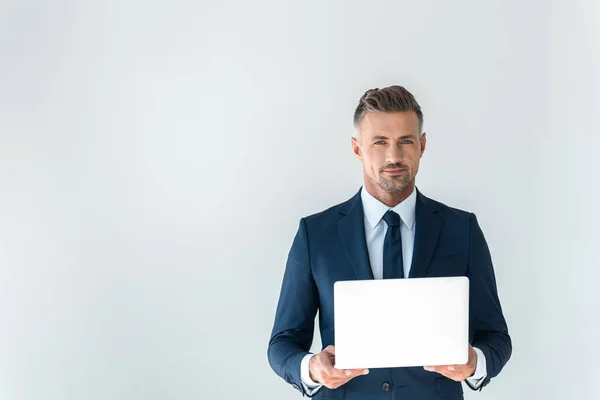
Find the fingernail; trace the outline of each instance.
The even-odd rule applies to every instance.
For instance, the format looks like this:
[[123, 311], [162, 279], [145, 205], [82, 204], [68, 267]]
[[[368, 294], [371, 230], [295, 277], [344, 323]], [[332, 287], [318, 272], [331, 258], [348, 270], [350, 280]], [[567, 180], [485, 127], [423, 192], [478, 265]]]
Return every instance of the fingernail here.
[[449, 371], [453, 371], [456, 369], [452, 366], [449, 366], [448, 369]]
[[345, 374], [347, 375], [345, 376], [350, 376], [351, 375], [351, 371], [347, 370], [346, 370]]
[[427, 372], [428, 371], [432, 372], [433, 370], [433, 368], [429, 366], [424, 366], [424, 368]]
[[370, 373], [369, 372], [369, 369], [364, 369], [363, 373], [366, 374]]

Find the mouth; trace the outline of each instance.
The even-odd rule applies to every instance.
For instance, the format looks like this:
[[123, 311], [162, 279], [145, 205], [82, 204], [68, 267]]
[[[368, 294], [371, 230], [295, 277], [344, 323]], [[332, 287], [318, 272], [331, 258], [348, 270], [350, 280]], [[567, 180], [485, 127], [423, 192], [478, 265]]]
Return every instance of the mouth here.
[[402, 174], [406, 172], [408, 170], [405, 168], [401, 168], [399, 169], [385, 169], [382, 171], [388, 175], [389, 175], [393, 176]]

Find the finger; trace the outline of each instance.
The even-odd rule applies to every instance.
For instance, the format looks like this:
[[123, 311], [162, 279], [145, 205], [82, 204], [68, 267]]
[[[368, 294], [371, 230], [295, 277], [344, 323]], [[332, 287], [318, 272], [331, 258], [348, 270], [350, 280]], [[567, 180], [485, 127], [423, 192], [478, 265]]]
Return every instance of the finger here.
[[432, 372], [449, 371], [454, 372], [458, 372], [466, 369], [466, 366], [462, 365], [443, 365], [441, 366], [424, 366], [423, 368], [428, 371]]
[[362, 369], [347, 369], [343, 370], [345, 375], [346, 375], [346, 381], [348, 381], [357, 377], [357, 376], [366, 375], [369, 373], [369, 370], [365, 368], [365, 369], [360, 368]]
[[324, 372], [331, 378], [340, 379], [344, 379], [346, 378], [346, 374], [344, 370], [337, 369], [331, 365], [328, 365], [324, 367]]
[[347, 383], [346, 381], [336, 381], [336, 382], [331, 384], [328, 386], [326, 386], [330, 389], [336, 389]]
[[335, 347], [334, 345], [330, 345], [323, 349], [323, 352], [325, 352], [331, 355], [335, 355]]
[[447, 371], [454, 372], [460, 374], [467, 374], [470, 370], [469, 366], [467, 365], [449, 365], [443, 367], [446, 368]]
[[428, 371], [430, 372], [445, 373], [451, 373], [456, 372], [453, 370], [449, 368], [452, 366], [443, 365], [445, 366], [424, 366], [423, 368]]
[[464, 373], [449, 370], [448, 367], [450, 366], [425, 366], [424, 369], [431, 372], [435, 372], [441, 374], [441, 375], [456, 381], [460, 381], [464, 380]]
[[356, 378], [360, 376], [367, 375], [368, 373], [369, 372], [365, 373], [364, 372], [360, 373], [351, 375], [346, 378], [346, 382], [345, 383], [349, 382], [351, 380]]
[[328, 375], [334, 375], [334, 371], [333, 370], [335, 369], [333, 365], [334, 361], [334, 358], [327, 353], [326, 353], [319, 357], [320, 367], [325, 374]]
[[365, 375], [369, 373], [369, 370], [367, 369], [345, 369], [347, 370], [343, 370], [346, 376], [347, 377], [351, 378], [362, 375]]
[[337, 378], [346, 380], [350, 377], [352, 376], [352, 370], [346, 370], [338, 369], [334, 367], [332, 370], [333, 376]]
[[338, 369], [332, 366], [328, 366], [324, 369], [328, 375], [333, 378], [342, 379], [348, 380], [354, 377], [361, 375], [365, 375], [369, 373], [369, 369]]
[[324, 386], [328, 387], [330, 389], [334, 389], [339, 387], [346, 383], [347, 383], [348, 379], [331, 378], [329, 377], [323, 381]]

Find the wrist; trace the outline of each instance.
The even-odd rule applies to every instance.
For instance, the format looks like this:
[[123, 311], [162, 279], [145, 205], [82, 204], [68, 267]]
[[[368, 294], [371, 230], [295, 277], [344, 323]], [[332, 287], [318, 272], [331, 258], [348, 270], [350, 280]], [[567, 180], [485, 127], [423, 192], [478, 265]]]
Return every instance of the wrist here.
[[313, 374], [314, 364], [315, 359], [315, 355], [312, 355], [309, 360], [309, 364], [308, 362], [309, 368], [309, 377], [313, 382], [318, 383], [317, 379], [316, 378]]
[[470, 377], [474, 376], [476, 371], [477, 367], [478, 356], [476, 351], [471, 347], [470, 348], [471, 358], [470, 356], [471, 361], [470, 361], [469, 365], [471, 372], [472, 373], [468, 376]]

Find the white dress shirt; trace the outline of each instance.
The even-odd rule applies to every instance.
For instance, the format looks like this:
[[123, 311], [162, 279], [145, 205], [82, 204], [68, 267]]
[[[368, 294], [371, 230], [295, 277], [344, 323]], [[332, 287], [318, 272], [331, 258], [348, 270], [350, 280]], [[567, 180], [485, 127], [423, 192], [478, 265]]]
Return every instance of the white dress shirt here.
[[[404, 277], [408, 277], [410, 271], [414, 246], [417, 190], [415, 189], [404, 201], [392, 208], [387, 206], [374, 197], [363, 187], [361, 191], [361, 197], [364, 214], [364, 223], [367, 249], [374, 279], [383, 279], [383, 248], [385, 236], [388, 228], [386, 223], [382, 218], [389, 209], [395, 212], [401, 217], [401, 231]], [[305, 355], [301, 363], [301, 381], [307, 394], [311, 396], [323, 386], [310, 380], [309, 367], [309, 361], [313, 354]], [[475, 374], [468, 379], [470, 384], [478, 388], [487, 374], [484, 352], [477, 348], [473, 348], [477, 354], [477, 363]]]

